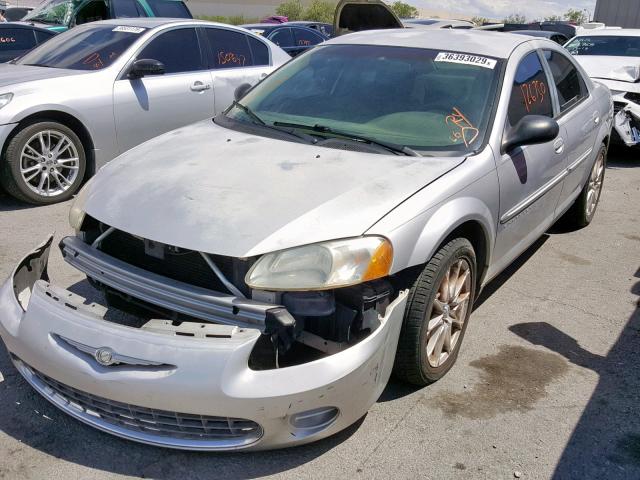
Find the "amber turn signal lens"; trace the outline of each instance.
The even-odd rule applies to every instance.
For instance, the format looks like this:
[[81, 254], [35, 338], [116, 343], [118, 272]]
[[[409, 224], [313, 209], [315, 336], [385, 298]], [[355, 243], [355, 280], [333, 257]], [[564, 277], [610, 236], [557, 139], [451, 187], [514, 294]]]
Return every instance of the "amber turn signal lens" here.
[[391, 244], [388, 240], [384, 240], [377, 248], [372, 256], [368, 267], [363, 276], [363, 281], [373, 280], [387, 276], [390, 272], [393, 260], [393, 248]]

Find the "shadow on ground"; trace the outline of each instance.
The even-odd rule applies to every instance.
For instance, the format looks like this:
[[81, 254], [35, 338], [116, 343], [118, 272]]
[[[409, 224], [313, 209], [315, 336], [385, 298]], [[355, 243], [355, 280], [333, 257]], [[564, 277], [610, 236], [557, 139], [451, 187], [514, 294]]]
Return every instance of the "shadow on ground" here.
[[[533, 344], [543, 346], [561, 355], [573, 364], [595, 371], [599, 376], [599, 382], [562, 455], [554, 473], [554, 478], [558, 480], [581, 478], [640, 478], [640, 422], [638, 406], [640, 402], [640, 298], [635, 298], [636, 307], [615, 344], [606, 356], [595, 355], [585, 349], [573, 338], [550, 324], [542, 322], [522, 323], [510, 327], [511, 331]], [[634, 295], [640, 296], [640, 280], [630, 289]], [[640, 279], [640, 269], [635, 274], [635, 279]]]

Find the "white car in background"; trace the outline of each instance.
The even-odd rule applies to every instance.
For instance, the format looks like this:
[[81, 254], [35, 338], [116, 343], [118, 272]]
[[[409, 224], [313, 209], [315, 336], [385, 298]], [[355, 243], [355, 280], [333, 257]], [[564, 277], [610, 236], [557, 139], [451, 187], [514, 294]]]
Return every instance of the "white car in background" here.
[[0, 65], [0, 185], [15, 198], [35, 204], [55, 203], [70, 198], [85, 180], [107, 162], [129, 149], [165, 132], [214, 116], [232, 103], [235, 89], [242, 84], [254, 85], [290, 58], [282, 49], [265, 39], [237, 27], [204, 21], [151, 18], [130, 18], [94, 22], [79, 26], [57, 36], [10, 63]]
[[612, 93], [615, 113], [614, 129], [626, 146], [635, 146], [640, 144], [640, 29], [599, 28], [595, 30], [583, 30], [569, 42], [565, 46], [586, 71], [591, 78], [609, 87]]

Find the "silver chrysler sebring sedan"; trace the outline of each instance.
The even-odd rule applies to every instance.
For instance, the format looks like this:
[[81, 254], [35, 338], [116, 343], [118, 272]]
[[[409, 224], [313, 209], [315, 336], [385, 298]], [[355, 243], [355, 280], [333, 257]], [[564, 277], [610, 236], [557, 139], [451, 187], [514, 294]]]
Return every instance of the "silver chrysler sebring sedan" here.
[[14, 197], [35, 204], [51, 203], [68, 199], [77, 191], [84, 179], [117, 155], [155, 136], [185, 125], [211, 117], [230, 105], [236, 87], [245, 82], [254, 84], [291, 57], [271, 42], [240, 28], [207, 22], [136, 18], [96, 22], [77, 27], [54, 38], [11, 63], [0, 65], [0, 185]]
[[137, 147], [107, 165], [80, 191], [69, 213], [76, 234], [62, 239], [59, 246], [67, 263], [84, 273], [97, 291], [93, 302], [49, 282], [46, 269], [52, 237], [26, 256], [0, 291], [0, 333], [17, 369], [36, 390], [68, 414], [107, 433], [155, 445], [195, 450], [264, 449], [303, 444], [334, 434], [361, 418], [382, 392], [392, 372], [399, 378], [422, 387], [441, 378], [456, 362], [477, 293], [563, 215], [576, 226], [587, 226], [595, 214], [602, 186], [613, 113], [610, 90], [591, 81], [563, 48], [548, 40], [497, 32], [418, 30], [364, 31], [336, 38], [291, 61], [242, 96], [219, 116], [166, 134]]

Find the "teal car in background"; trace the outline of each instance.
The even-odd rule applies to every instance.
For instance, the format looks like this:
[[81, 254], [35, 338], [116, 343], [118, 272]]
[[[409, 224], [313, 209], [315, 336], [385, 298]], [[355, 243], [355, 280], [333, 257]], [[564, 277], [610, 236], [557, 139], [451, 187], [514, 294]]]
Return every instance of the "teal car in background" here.
[[188, 8], [182, 0], [46, 0], [27, 15], [21, 20], [31, 25], [57, 32], [63, 32], [74, 26], [95, 21], [117, 18], [148, 17], [193, 18]]

